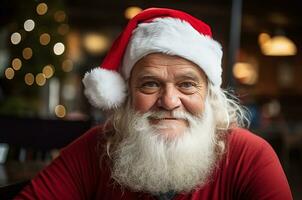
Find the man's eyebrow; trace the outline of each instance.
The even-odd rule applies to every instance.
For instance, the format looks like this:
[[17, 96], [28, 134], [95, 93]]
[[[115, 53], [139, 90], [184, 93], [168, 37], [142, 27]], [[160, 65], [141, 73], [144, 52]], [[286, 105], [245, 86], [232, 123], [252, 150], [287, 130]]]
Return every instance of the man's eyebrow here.
[[158, 77], [154, 75], [146, 74], [142, 74], [138, 79], [138, 80], [142, 81], [140, 80], [151, 79], [158, 79]]
[[177, 76], [177, 79], [190, 79], [194, 81], [198, 81], [199, 83], [200, 79], [195, 73], [189, 73], [191, 72]]

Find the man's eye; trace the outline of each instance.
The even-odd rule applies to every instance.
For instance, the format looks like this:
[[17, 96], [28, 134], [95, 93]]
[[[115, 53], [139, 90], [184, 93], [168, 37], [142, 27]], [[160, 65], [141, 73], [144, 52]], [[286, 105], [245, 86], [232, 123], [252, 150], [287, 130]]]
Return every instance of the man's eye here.
[[184, 93], [184, 94], [188, 94], [188, 95], [196, 93], [198, 90], [198, 85], [196, 83], [192, 82], [188, 82], [190, 81], [186, 82], [181, 82], [178, 86], [180, 91]]
[[143, 93], [148, 94], [152, 94], [157, 92], [157, 90], [158, 92], [160, 88], [160, 84], [154, 81], [147, 81], [149, 82], [145, 82], [140, 85], [139, 90]]
[[181, 82], [179, 86], [184, 89], [191, 89], [192, 87], [196, 87], [196, 84], [192, 82], [182, 82], [182, 84]]
[[149, 81], [151, 82], [146, 82], [141, 85], [142, 88], [155, 88], [159, 87], [159, 84], [157, 82], [153, 82]]

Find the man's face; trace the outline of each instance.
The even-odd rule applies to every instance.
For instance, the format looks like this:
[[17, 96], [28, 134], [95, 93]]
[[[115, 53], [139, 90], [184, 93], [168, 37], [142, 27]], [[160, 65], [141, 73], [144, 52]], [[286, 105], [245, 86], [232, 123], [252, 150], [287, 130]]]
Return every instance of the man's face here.
[[168, 138], [173, 138], [183, 133], [187, 128], [189, 124], [186, 120], [172, 117], [173, 111], [184, 111], [196, 116], [200, 116], [204, 110], [204, 104], [207, 92], [207, 80], [203, 71], [195, 64], [185, 59], [178, 57], [157, 53], [147, 55], [136, 63], [132, 70], [130, 80], [130, 87], [132, 106], [135, 110], [141, 113], [145, 113], [149, 111], [163, 111], [164, 116], [148, 119], [151, 124], [160, 127], [160, 132]]

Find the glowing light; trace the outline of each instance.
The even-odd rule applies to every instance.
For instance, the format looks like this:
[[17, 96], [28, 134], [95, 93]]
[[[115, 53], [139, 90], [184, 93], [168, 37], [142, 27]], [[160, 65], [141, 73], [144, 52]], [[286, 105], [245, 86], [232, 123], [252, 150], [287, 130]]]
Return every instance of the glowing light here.
[[95, 33], [90, 33], [86, 35], [85, 36], [83, 40], [84, 47], [86, 48], [89, 53], [94, 54], [99, 54], [106, 51], [108, 49], [109, 45], [109, 39], [103, 35]]
[[48, 7], [46, 3], [39, 3], [36, 8], [36, 12], [40, 15], [42, 15], [46, 14], [47, 10], [48, 12]]
[[57, 22], [61, 22], [65, 21], [66, 17], [66, 15], [64, 11], [58, 10], [60, 11], [55, 12], [54, 17], [54, 18]]
[[61, 118], [65, 117], [66, 113], [66, 110], [64, 106], [62, 105], [57, 105], [55, 108], [55, 113], [57, 117]]
[[46, 83], [46, 78], [44, 74], [43, 73], [39, 73], [36, 75], [36, 79], [35, 77], [37, 85], [42, 86]]
[[58, 30], [57, 30], [60, 35], [64, 35], [68, 33], [69, 29], [69, 26], [66, 24], [61, 24], [58, 28]]
[[5, 71], [5, 74], [6, 78], [10, 80], [13, 79], [15, 74], [13, 69], [9, 67], [9, 69], [8, 67]]
[[254, 66], [249, 63], [243, 62], [238, 62], [234, 65], [233, 69], [233, 73], [236, 78], [240, 80], [239, 81], [245, 84], [252, 85], [256, 83], [258, 79], [258, 76], [257, 71]]
[[135, 16], [142, 11], [142, 9], [138, 7], [134, 6], [130, 7], [129, 7], [126, 9], [124, 14], [127, 19], [131, 19]]
[[31, 73], [27, 73], [24, 78], [26, 84], [28, 85], [32, 85], [33, 84], [35, 79], [33, 74]]
[[48, 44], [49, 44], [50, 40], [50, 35], [48, 33], [44, 33], [40, 35], [39, 42], [40, 40], [41, 45], [45, 45], [44, 46]]
[[25, 21], [24, 24], [24, 29], [28, 32], [29, 32], [33, 30], [35, 26], [35, 22], [31, 19], [29, 19]]
[[12, 66], [14, 70], [19, 70], [20, 69], [22, 65], [22, 61], [18, 58], [16, 58], [12, 60]]
[[297, 48], [293, 41], [292, 41], [288, 38], [284, 36], [277, 36], [273, 37], [264, 43], [261, 47], [262, 52], [264, 55], [271, 56], [292, 56], [297, 54]]
[[53, 50], [56, 55], [60, 55], [64, 53], [65, 49], [65, 47], [63, 43], [59, 42], [54, 45]]
[[33, 53], [31, 48], [27, 47], [28, 48], [23, 49], [22, 54], [24, 59], [28, 60], [29, 59], [32, 57]]
[[259, 33], [258, 40], [259, 45], [262, 45], [271, 39], [270, 35], [266, 33], [261, 33], [260, 35]]
[[64, 72], [68, 72], [72, 71], [73, 67], [73, 62], [69, 59], [67, 59], [63, 61], [62, 65], [62, 69]]
[[269, 34], [265, 33], [261, 33], [258, 37], [258, 42], [261, 48], [261, 50], [264, 55], [271, 56], [292, 56], [297, 54], [297, 48], [294, 42], [285, 36], [283, 35], [279, 35], [272, 37]]
[[11, 37], [11, 43], [15, 45], [19, 44], [21, 40], [21, 34], [17, 32], [16, 32], [12, 34]]
[[54, 70], [52, 66], [50, 65], [46, 65], [43, 69], [42, 71], [46, 78], [51, 78], [53, 76], [54, 72]]

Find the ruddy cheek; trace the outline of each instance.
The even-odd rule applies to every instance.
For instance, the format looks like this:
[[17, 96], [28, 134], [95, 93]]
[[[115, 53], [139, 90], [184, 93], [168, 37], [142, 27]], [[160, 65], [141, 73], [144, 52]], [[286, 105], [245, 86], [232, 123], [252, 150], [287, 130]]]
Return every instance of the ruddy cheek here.
[[156, 101], [156, 98], [151, 95], [138, 94], [134, 94], [133, 101], [133, 105], [134, 109], [138, 111], [143, 112], [143, 113], [148, 111], [152, 108]]
[[182, 101], [184, 106], [188, 112], [189, 112], [194, 115], [200, 115], [204, 110], [204, 100], [201, 98], [189, 98], [191, 99], [186, 99]]

